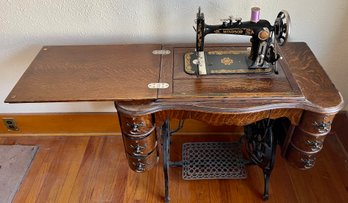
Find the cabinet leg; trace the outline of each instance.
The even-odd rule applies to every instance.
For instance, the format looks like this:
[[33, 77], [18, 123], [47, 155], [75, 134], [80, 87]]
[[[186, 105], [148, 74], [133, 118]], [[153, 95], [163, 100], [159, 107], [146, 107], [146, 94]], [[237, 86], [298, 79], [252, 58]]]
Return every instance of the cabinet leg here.
[[271, 151], [269, 163], [263, 168], [264, 176], [264, 191], [263, 200], [268, 200], [269, 198], [269, 197], [270, 177], [275, 163], [276, 154], [277, 140], [275, 135], [274, 137], [272, 130], [271, 131], [270, 129], [269, 134], [271, 141]]
[[264, 189], [263, 200], [269, 200], [269, 195], [270, 177], [274, 166], [276, 153], [276, 149], [277, 143], [276, 136], [273, 135], [273, 127], [271, 119], [267, 119], [245, 127], [245, 133], [247, 141], [247, 151], [251, 160], [251, 162], [259, 166], [263, 170], [264, 176]]
[[268, 200], [269, 198], [269, 193], [270, 179], [271, 171], [267, 170], [264, 170], [264, 189], [263, 200]]
[[170, 146], [170, 127], [169, 120], [166, 120], [163, 126], [162, 131], [163, 149], [163, 167], [165, 183], [165, 202], [169, 202], [170, 201], [169, 194], [169, 170], [170, 152], [169, 148]]

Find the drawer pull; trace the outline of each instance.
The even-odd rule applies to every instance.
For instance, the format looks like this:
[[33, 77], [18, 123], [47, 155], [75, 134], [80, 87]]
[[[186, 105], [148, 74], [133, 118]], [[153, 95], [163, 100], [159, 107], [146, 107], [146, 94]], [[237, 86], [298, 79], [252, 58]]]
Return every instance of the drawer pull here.
[[310, 146], [311, 149], [314, 153], [314, 151], [318, 151], [322, 149], [323, 143], [324, 142], [316, 140], [314, 141], [308, 140], [307, 139], [306, 144]]
[[143, 154], [143, 150], [146, 149], [147, 145], [148, 144], [144, 144], [144, 146], [142, 146], [138, 144], [136, 146], [130, 145], [130, 148], [134, 149], [133, 154], [134, 155], [141, 155]]
[[140, 133], [140, 128], [144, 126], [145, 125], [144, 122], [136, 123], [128, 123], [127, 121], [126, 125], [130, 127], [131, 129], [130, 133], [132, 134], [136, 134]]
[[145, 165], [147, 164], [142, 163], [140, 159], [137, 160], [139, 161], [135, 163], [134, 161], [133, 164], [135, 167], [135, 172], [144, 172], [145, 170]]
[[315, 163], [315, 157], [311, 158], [310, 156], [306, 157], [302, 157], [301, 160], [302, 164], [303, 164], [305, 169], [309, 169], [313, 167]]
[[320, 121], [322, 122], [316, 122], [316, 120], [313, 124], [316, 129], [317, 129], [319, 133], [326, 133], [330, 131], [330, 127], [332, 123], [331, 121], [324, 123], [326, 122]]

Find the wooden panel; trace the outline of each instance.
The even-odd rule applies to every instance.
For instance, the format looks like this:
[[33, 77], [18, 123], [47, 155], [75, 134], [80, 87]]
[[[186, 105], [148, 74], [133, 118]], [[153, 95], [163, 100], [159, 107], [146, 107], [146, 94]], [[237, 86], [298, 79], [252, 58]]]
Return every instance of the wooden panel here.
[[[322, 67], [319, 63], [307, 44], [302, 42], [296, 43], [288, 43], [282, 47], [280, 51], [289, 67], [289, 69], [294, 77], [304, 95], [310, 103], [314, 104], [316, 109], [323, 108], [332, 108], [325, 111], [330, 110], [336, 112], [343, 108], [343, 100], [341, 96], [336, 88]], [[322, 109], [319, 110], [323, 111]]]
[[334, 120], [335, 115], [318, 114], [316, 113], [306, 111], [303, 116], [301, 122], [298, 127], [307, 132], [312, 134], [323, 135], [327, 134], [331, 129], [331, 125], [333, 118]]
[[124, 143], [125, 151], [131, 155], [136, 156], [141, 156], [146, 155], [153, 151], [157, 146], [157, 140], [156, 131], [153, 131], [151, 134], [144, 138], [136, 139], [129, 137], [123, 134], [123, 141]]
[[123, 133], [129, 135], [127, 136], [141, 137], [145, 135], [143, 134], [148, 134], [149, 131], [154, 130], [154, 124], [153, 119], [151, 114], [146, 115], [142, 116], [132, 117], [128, 115], [122, 114], [124, 113], [119, 113], [120, 118], [121, 128]]
[[43, 47], [32, 63], [26, 71], [5, 101], [10, 103], [31, 102], [48, 102], [71, 101], [108, 101], [119, 100], [142, 99], [155, 99], [157, 96], [157, 90], [147, 88], [148, 83], [158, 82], [159, 78], [160, 64], [160, 56], [152, 54], [152, 50], [161, 49], [161, 45], [101, 45], [99, 46], [53, 46]]
[[135, 170], [133, 171], [138, 172], [140, 173], [148, 171], [154, 167], [155, 167], [158, 162], [159, 158], [159, 155], [157, 151], [155, 150], [149, 154], [145, 156], [135, 156], [128, 154], [127, 155], [129, 165], [130, 169]]
[[188, 80], [173, 80], [173, 86], [174, 90], [173, 95], [180, 97], [190, 97], [194, 96], [199, 97], [245, 97], [253, 97], [272, 96], [274, 97], [282, 95], [287, 96], [292, 95], [291, 90], [289, 85], [278, 80], [272, 80], [268, 78], [260, 78], [256, 80], [251, 78], [240, 78], [242, 79], [232, 80], [210, 79]]
[[[298, 99], [303, 97], [291, 75], [286, 71], [283, 70], [287, 64], [282, 63], [278, 63], [279, 74], [241, 74], [219, 75], [211, 75], [201, 76], [198, 78], [194, 75], [189, 75], [184, 72], [184, 55], [186, 52], [193, 51], [192, 44], [191, 46], [187, 45], [182, 47], [173, 45], [175, 47], [164, 47], [174, 52], [171, 60], [169, 55], [162, 59], [163, 61], [161, 76], [161, 81], [170, 83], [172, 88], [159, 91], [159, 98], [172, 98], [207, 97], [240, 98], [271, 97], [284, 97], [288, 100], [295, 96]], [[247, 44], [236, 44], [234, 45], [211, 45], [207, 47], [207, 50], [225, 50], [246, 49]]]
[[233, 125], [239, 126], [243, 126], [259, 121], [263, 119], [270, 118], [275, 119], [283, 117], [287, 117], [294, 125], [298, 123], [302, 112], [296, 109], [278, 109], [273, 112], [269, 110], [251, 113], [237, 114], [229, 114], [209, 113], [194, 111], [178, 111], [180, 110], [172, 111], [169, 110], [165, 111], [160, 111], [156, 113], [156, 121], [159, 125], [163, 123], [167, 118], [174, 119], [172, 118], [179, 119], [193, 119], [201, 121], [214, 126]]
[[[174, 67], [182, 69], [181, 65], [175, 65], [177, 60], [182, 63], [183, 59], [175, 59], [174, 47], [180, 47], [192, 49], [192, 45], [164, 45], [163, 47], [170, 50], [172, 54], [161, 56], [153, 55], [152, 50], [161, 48], [161, 45], [115, 45], [93, 46], [62, 46], [44, 47], [7, 98], [5, 102], [44, 102], [65, 101], [136, 100], [157, 98], [157, 90], [147, 88], [148, 83], [160, 81], [169, 83], [171, 87], [159, 91], [159, 98], [199, 100], [205, 99], [240, 99], [246, 97], [256, 102], [261, 97], [265, 99], [280, 99], [291, 107], [302, 108], [310, 111], [334, 114], [343, 107], [343, 100], [335, 87], [308, 47], [305, 43], [288, 43], [281, 48], [280, 52], [284, 59], [279, 61], [281, 65], [279, 76], [267, 78], [263, 76], [241, 75], [228, 76], [228, 79], [222, 77], [207, 79], [197, 79], [191, 76], [187, 79], [182, 79], [176, 75], [173, 82]], [[212, 47], [223, 46], [246, 46], [235, 44], [227, 45], [211, 45]]]

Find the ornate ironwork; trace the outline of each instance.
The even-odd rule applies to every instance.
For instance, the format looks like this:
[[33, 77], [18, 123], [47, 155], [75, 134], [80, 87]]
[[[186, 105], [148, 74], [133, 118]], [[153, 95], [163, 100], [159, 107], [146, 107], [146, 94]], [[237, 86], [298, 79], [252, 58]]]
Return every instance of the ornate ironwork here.
[[272, 125], [273, 121], [270, 119], [266, 119], [247, 126], [245, 126], [245, 142], [244, 147], [245, 145], [248, 157], [252, 163], [257, 165], [263, 169], [264, 177], [264, 190], [263, 199], [266, 200], [269, 198], [269, 188], [270, 176], [275, 162], [276, 146], [277, 143], [273, 134], [273, 130]]
[[241, 148], [240, 143], [236, 142], [194, 142], [190, 143], [183, 143], [182, 156], [183, 161], [182, 172], [182, 176], [184, 180], [214, 179], [243, 179], [247, 177], [245, 169], [245, 161], [242, 157]]
[[[245, 146], [248, 153], [249, 159], [242, 162], [246, 163], [248, 160], [250, 164], [255, 164], [263, 169], [264, 177], [264, 190], [263, 199], [266, 200], [269, 198], [269, 191], [270, 177], [274, 164], [275, 160], [276, 146], [277, 142], [273, 134], [273, 120], [269, 119], [265, 119], [254, 124], [249, 125], [245, 127], [245, 135], [241, 141], [240, 145], [241, 144]], [[170, 162], [170, 139], [171, 135], [181, 129], [183, 125], [182, 120], [179, 124], [177, 129], [172, 131], [170, 129], [170, 123], [167, 119], [162, 127], [163, 156], [163, 167], [165, 183], [165, 202], [169, 202], [169, 166], [176, 167], [185, 165], [184, 161], [176, 162]]]

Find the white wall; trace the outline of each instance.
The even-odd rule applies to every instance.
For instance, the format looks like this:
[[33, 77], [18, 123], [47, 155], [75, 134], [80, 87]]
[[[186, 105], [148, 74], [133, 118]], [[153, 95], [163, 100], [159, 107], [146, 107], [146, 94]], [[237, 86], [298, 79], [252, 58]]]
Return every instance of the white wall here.
[[[214, 24], [219, 23], [219, 19], [228, 17], [230, 15], [241, 17], [245, 20], [249, 20], [251, 6], [261, 6], [262, 18], [273, 22], [279, 10], [286, 9], [291, 14], [292, 26], [290, 41], [303, 41], [307, 42], [315, 54], [347, 101], [348, 101], [348, 89], [346, 82], [348, 75], [348, 14], [348, 0], [294, 0], [290, 1], [272, 0], [209, 0], [205, 1], [191, 0], [105, 0], [4, 0], [0, 0], [0, 100], [2, 102], [43, 45], [84, 44], [152, 43], [195, 42], [195, 34], [192, 28], [198, 5], [205, 14], [207, 23]], [[49, 112], [73, 112], [114, 111], [113, 104], [109, 102], [88, 103], [24, 104], [5, 104], [0, 102], [0, 113]], [[206, 42], [233, 42], [248, 41], [248, 38], [231, 36], [226, 37], [218, 36], [209, 36]]]

